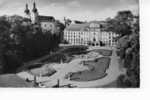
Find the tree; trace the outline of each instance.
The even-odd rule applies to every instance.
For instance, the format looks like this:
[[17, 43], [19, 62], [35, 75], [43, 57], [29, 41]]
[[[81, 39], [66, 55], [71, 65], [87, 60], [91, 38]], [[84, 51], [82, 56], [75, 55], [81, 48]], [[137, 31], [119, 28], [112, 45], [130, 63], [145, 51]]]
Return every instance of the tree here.
[[[13, 72], [14, 73], [16, 69], [24, 63], [34, 59], [36, 59], [42, 56], [49, 54], [50, 51], [55, 50], [55, 48], [58, 48], [58, 44], [60, 43], [60, 35], [56, 33], [55, 34], [51, 34], [51, 32], [45, 32], [45, 33], [39, 28], [35, 28], [34, 25], [28, 24], [24, 25], [23, 22], [24, 20], [25, 19], [20, 16], [4, 16], [0, 17], [0, 69], [1, 73], [9, 73]], [[60, 30], [58, 30], [58, 33], [63, 31], [64, 25], [58, 21], [57, 26], [60, 27]]]
[[66, 27], [70, 25], [72, 21], [69, 19], [64, 18], [65, 23], [65, 27]]
[[64, 34], [65, 25], [58, 20], [57, 19], [55, 23], [56, 29], [55, 34], [58, 34], [56, 35], [60, 37], [60, 41], [63, 41], [63, 34], [64, 36], [63, 32]]
[[105, 42], [104, 44], [101, 40], [100, 42], [99, 40], [100, 46], [105, 46]]
[[111, 19], [109, 19], [111, 18], [107, 19], [107, 30], [110, 31], [111, 31], [120, 35], [123, 36], [128, 34], [128, 35], [132, 33], [132, 30], [131, 23], [133, 19], [133, 15], [131, 11], [122, 11], [118, 12], [118, 13], [115, 18]]
[[[140, 76], [139, 65], [140, 67], [139, 61], [140, 63], [139, 58], [140, 58], [139, 55], [140, 46], [139, 41], [139, 18], [138, 16], [134, 16], [129, 12], [125, 11], [127, 12], [119, 12], [117, 17], [116, 15], [115, 20], [117, 21], [113, 21], [115, 22], [109, 20], [109, 22], [112, 22], [114, 23], [109, 25], [115, 25], [117, 26], [113, 27], [108, 28], [114, 31], [119, 34], [120, 34], [120, 38], [118, 40], [118, 49], [120, 58], [124, 63], [123, 67], [127, 69], [127, 72], [124, 79], [118, 78], [118, 85], [120, 86], [120, 80], [124, 80], [121, 84], [122, 84], [121, 86], [126, 87], [139, 87], [140, 85]], [[121, 24], [118, 23], [123, 23]], [[118, 27], [117, 24], [119, 25]]]
[[140, 77], [139, 72], [139, 50], [140, 46], [139, 41], [139, 18], [138, 16], [134, 16], [131, 11], [119, 11], [116, 16], [113, 18], [112, 19], [110, 18], [107, 19], [107, 31], [111, 31], [115, 33], [119, 34], [118, 40], [117, 51], [119, 58], [120, 56], [120, 61], [123, 62], [123, 66], [127, 71], [126, 75], [121, 75], [118, 79], [118, 86], [125, 87], [139, 87], [140, 82], [139, 82]]
[[64, 44], [68, 44], [70, 43], [66, 40], [63, 40], [62, 43]]
[[7, 50], [9, 39], [9, 34], [10, 24], [7, 20], [7, 17], [6, 16], [2, 16], [1, 18], [0, 16], [0, 73], [2, 73], [4, 69], [6, 61], [5, 63], [5, 57], [4, 56]]

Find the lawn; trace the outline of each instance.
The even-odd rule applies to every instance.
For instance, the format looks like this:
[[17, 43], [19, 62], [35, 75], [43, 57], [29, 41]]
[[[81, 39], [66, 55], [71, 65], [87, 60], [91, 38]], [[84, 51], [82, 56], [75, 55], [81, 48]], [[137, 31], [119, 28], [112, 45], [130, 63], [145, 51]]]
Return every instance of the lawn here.
[[0, 87], [14, 87], [12, 88], [17, 87], [33, 87], [33, 84], [31, 83], [29, 83], [17, 76], [18, 75], [12, 74], [7, 74], [5, 75], [0, 75]]
[[106, 71], [109, 67], [110, 62], [110, 58], [108, 57], [103, 57], [96, 60], [92, 61], [86, 61], [85, 60], [84, 65], [88, 66], [89, 70], [82, 71], [74, 73], [73, 72], [71, 76], [70, 74], [70, 80], [77, 81], [90, 81], [99, 79], [103, 78], [107, 75]]
[[102, 85], [98, 86], [94, 86], [91, 88], [118, 88], [117, 85], [117, 84], [116, 80], [108, 84], [101, 86]]
[[62, 61], [65, 63], [69, 63], [73, 58], [72, 54], [73, 55], [76, 54], [80, 54], [87, 53], [86, 51], [87, 47], [85, 46], [71, 46], [67, 47], [61, 48], [59, 50], [49, 55], [44, 56], [40, 58], [26, 63], [17, 69], [17, 72], [19, 72], [25, 69], [31, 68], [30, 69], [33, 67], [34, 68], [38, 68], [45, 64], [50, 63], [60, 63]]
[[40, 74], [43, 78], [44, 77], [50, 76], [56, 73], [57, 71], [56, 70], [51, 68], [46, 68], [48, 67], [44, 66], [40, 68], [31, 69], [30, 72], [32, 75], [36, 76], [40, 76]]
[[112, 54], [112, 50], [99, 49], [95, 49], [97, 50], [91, 50], [97, 52], [102, 55], [105, 56], [111, 56]]

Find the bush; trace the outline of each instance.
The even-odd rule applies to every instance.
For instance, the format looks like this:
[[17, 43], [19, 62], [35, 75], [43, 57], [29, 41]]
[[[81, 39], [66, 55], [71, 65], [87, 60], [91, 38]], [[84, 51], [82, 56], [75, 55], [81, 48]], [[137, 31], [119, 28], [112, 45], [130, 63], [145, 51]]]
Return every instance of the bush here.
[[[15, 71], [15, 69], [25, 62], [36, 59], [45, 55], [49, 54], [49, 52], [55, 50], [55, 48], [58, 48], [58, 44], [60, 43], [60, 35], [58, 34], [51, 34], [51, 32], [42, 32], [40, 28], [35, 28], [34, 25], [23, 25], [22, 23], [24, 19], [22, 17], [18, 22], [17, 18], [14, 22], [8, 22], [6, 19], [8, 18], [4, 18], [4, 19], [0, 17], [0, 33], [1, 31], [0, 38], [0, 50], [1, 48], [0, 53], [3, 54], [3, 57], [0, 57], [1, 58], [3, 58], [3, 64], [1, 68], [5, 70], [9, 70]], [[8, 51], [12, 52], [10, 55], [8, 52]], [[21, 60], [21, 64], [20, 63]]]
[[117, 80], [117, 86], [120, 87], [124, 87], [124, 83], [125, 75], [120, 75]]

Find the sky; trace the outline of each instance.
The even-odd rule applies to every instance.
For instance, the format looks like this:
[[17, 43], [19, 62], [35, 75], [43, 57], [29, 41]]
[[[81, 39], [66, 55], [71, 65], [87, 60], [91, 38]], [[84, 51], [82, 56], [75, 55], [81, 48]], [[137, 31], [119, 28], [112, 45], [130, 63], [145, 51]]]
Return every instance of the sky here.
[[125, 10], [131, 10], [134, 14], [138, 14], [139, 7], [138, 0], [0, 0], [0, 15], [12, 15], [16, 14], [19, 15], [24, 16], [25, 4], [28, 3], [30, 9], [32, 10], [33, 6], [33, 2], [35, 1], [37, 5], [38, 10], [40, 15], [53, 16], [57, 19], [62, 20], [64, 17], [69, 18], [73, 20], [89, 21], [92, 20], [104, 20], [109, 17], [114, 17], [117, 13], [118, 11]]

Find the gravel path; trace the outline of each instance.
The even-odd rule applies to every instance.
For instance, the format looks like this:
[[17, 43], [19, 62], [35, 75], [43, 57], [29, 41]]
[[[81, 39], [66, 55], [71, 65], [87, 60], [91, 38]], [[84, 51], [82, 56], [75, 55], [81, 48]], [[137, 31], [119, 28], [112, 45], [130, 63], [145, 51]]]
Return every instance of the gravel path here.
[[[84, 82], [71, 81], [67, 79], [65, 79], [66, 74], [68, 74], [70, 72], [76, 72], [80, 71], [87, 70], [87, 67], [85, 66], [83, 66], [79, 64], [80, 62], [86, 60], [84, 59], [75, 59], [69, 63], [60, 64], [56, 64], [52, 67], [58, 71], [55, 74], [50, 77], [46, 77], [45, 79], [43, 78], [38, 80], [40, 81], [44, 81], [44, 85], [47, 87], [51, 87], [57, 84], [58, 79], [61, 86], [63, 85], [72, 84], [74, 86], [76, 86], [82, 88], [99, 87], [106, 85], [116, 80], [118, 76], [125, 73], [125, 70], [120, 70], [119, 67], [118, 59], [119, 59], [116, 54], [115, 49], [114, 49], [111, 57], [109, 58], [111, 58], [111, 62], [108, 70], [106, 71], [108, 75], [105, 77], [101, 79], [92, 81]], [[113, 49], [111, 48], [101, 48], [104, 49]], [[97, 47], [96, 49], [102, 49]], [[95, 48], [90, 48], [93, 49]], [[50, 65], [49, 67], [51, 67]]]
[[78, 87], [83, 88], [87, 88], [99, 86], [99, 87], [110, 83], [116, 80], [118, 76], [125, 73], [125, 70], [121, 71], [119, 68], [118, 59], [119, 59], [116, 55], [115, 50], [113, 50], [113, 53], [111, 57], [111, 61], [109, 69], [106, 71], [108, 75], [105, 77], [105, 78], [93, 81], [85, 82], [80, 82], [72, 81], [64, 79], [60, 79], [60, 84], [63, 85], [68, 84], [72, 84]]

